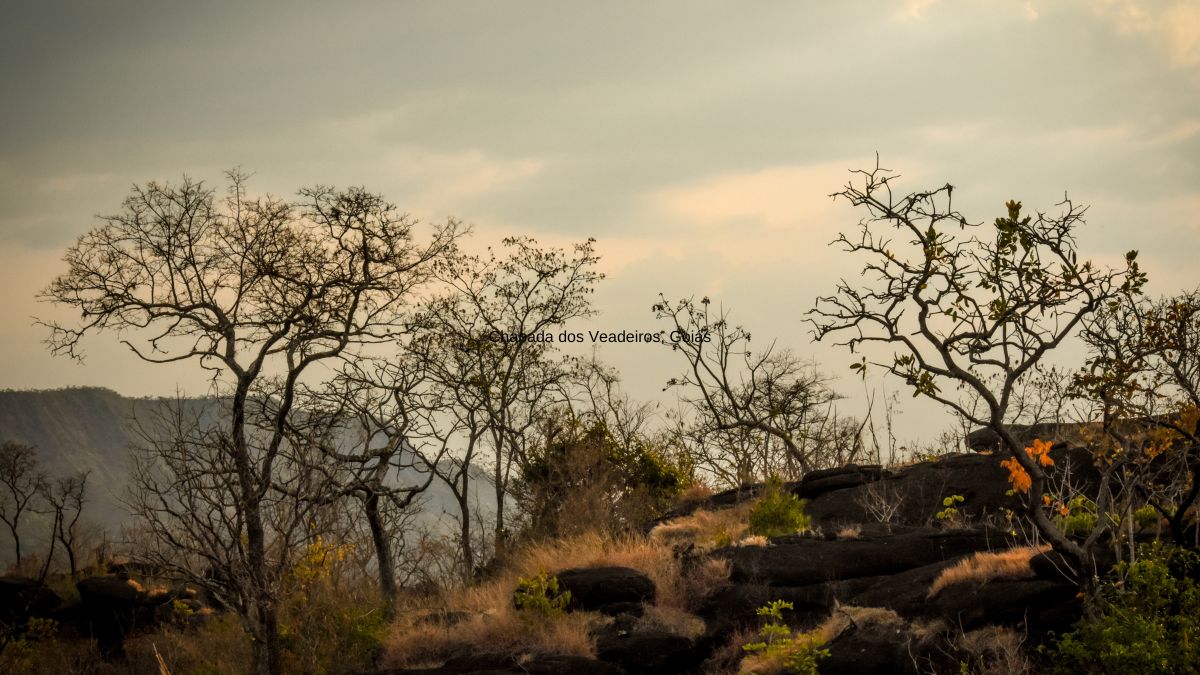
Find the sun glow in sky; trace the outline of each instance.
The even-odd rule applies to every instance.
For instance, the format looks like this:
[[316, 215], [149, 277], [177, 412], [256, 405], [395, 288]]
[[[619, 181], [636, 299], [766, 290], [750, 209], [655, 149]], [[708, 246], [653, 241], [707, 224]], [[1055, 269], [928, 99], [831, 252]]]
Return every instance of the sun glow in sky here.
[[[116, 211], [131, 184], [190, 175], [220, 186], [223, 170], [238, 165], [256, 173], [251, 188], [284, 196], [310, 184], [365, 185], [426, 222], [455, 216], [473, 224], [479, 247], [516, 233], [559, 245], [595, 236], [607, 277], [595, 296], [600, 315], [583, 328], [656, 330], [650, 306], [657, 296], [709, 295], [756, 335], [815, 358], [857, 406], [864, 384], [847, 376], [848, 353], [811, 342], [803, 314], [852, 267], [826, 244], [860, 215], [827, 197], [845, 182], [848, 170], [874, 164], [875, 153], [913, 189], [954, 183], [956, 204], [974, 221], [991, 220], [1011, 197], [1048, 210], [1064, 196], [1092, 206], [1080, 248], [1094, 259], [1112, 261], [1136, 247], [1156, 295], [1196, 285], [1200, 232], [1200, 1], [1038, 0], [782, 2], [525, 2], [167, 3], [118, 1], [102, 3], [18, 3], [0, 25], [0, 257], [0, 360], [0, 388], [103, 385], [131, 396], [205, 390], [205, 378], [194, 365], [144, 366], [108, 336], [90, 340], [85, 365], [50, 357], [30, 316], [56, 314], [33, 298], [59, 271], [61, 253], [103, 213]], [[633, 396], [653, 399], [678, 366], [666, 349], [629, 345], [600, 347], [600, 357], [620, 369]], [[942, 424], [931, 408], [905, 401], [904, 434], [914, 437]]]

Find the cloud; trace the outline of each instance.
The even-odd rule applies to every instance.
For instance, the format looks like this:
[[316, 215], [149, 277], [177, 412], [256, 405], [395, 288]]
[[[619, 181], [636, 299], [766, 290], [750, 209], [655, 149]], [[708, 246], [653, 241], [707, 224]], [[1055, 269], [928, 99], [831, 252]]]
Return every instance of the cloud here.
[[840, 164], [823, 164], [814, 166], [783, 165], [754, 171], [724, 173], [687, 184], [657, 191], [651, 198], [660, 210], [679, 218], [701, 225], [726, 225], [740, 223], [779, 229], [810, 221], [817, 215], [827, 212], [828, 195], [845, 182], [847, 166]]
[[920, 19], [928, 9], [939, 2], [941, 0], [903, 0], [903, 6], [896, 16], [902, 20]]
[[[778, 165], [756, 170], [724, 173], [652, 192], [647, 200], [652, 212], [686, 228], [687, 238], [673, 240], [671, 249], [684, 250], [701, 245], [732, 264], [746, 265], [786, 259], [795, 263], [818, 265], [827, 261], [826, 246], [854, 217], [845, 202], [836, 202], [829, 196], [848, 182], [849, 169], [863, 164], [849, 160], [806, 165]], [[896, 164], [907, 168], [906, 177], [917, 169], [916, 161], [900, 160]]]
[[1165, 47], [1172, 63], [1177, 66], [1187, 67], [1200, 65], [1200, 3], [1190, 0], [1175, 2], [1145, 2], [1141, 0], [1101, 0], [1093, 5], [1093, 11], [1100, 17], [1115, 27], [1120, 33], [1144, 35], [1162, 43]]

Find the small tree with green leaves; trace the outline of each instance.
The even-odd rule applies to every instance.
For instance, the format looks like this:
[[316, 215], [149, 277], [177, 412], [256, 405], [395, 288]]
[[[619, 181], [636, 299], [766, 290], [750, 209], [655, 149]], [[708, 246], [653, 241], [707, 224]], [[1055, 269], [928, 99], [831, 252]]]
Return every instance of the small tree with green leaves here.
[[804, 531], [811, 527], [811, 519], [804, 512], [804, 502], [796, 496], [785, 491], [781, 479], [772, 476], [767, 482], [762, 495], [749, 514], [749, 533], [766, 537], [774, 537]]
[[854, 172], [855, 177], [836, 195], [867, 211], [855, 235], [842, 234], [836, 241], [849, 253], [866, 258], [861, 274], [840, 282], [834, 295], [818, 298], [812, 319], [817, 339], [836, 338], [852, 351], [879, 346], [850, 367], [861, 373], [875, 367], [908, 383], [914, 394], [935, 400], [974, 424], [995, 431], [1004, 450], [1029, 478], [1024, 511], [1041, 536], [1060, 552], [1090, 569], [1091, 551], [1105, 530], [1103, 523], [1080, 544], [1063, 534], [1040, 499], [1048, 479], [1042, 463], [1030, 455], [1010, 427], [1016, 414], [1014, 400], [1032, 370], [1102, 308], [1141, 291], [1145, 279], [1131, 250], [1120, 267], [1111, 269], [1078, 258], [1074, 236], [1087, 210], [1064, 199], [1059, 215], [1026, 215], [1019, 201], [1008, 201], [1005, 215], [988, 225], [972, 223], [952, 205], [953, 185], [899, 195], [892, 187], [898, 176], [876, 165], [874, 169]]
[[796, 635], [783, 619], [782, 611], [794, 609], [791, 602], [776, 600], [756, 610], [757, 615], [764, 618], [765, 622], [759, 630], [759, 640], [743, 646], [743, 650], [751, 655], [743, 665], [743, 672], [756, 672], [760, 670], [776, 670], [781, 667], [784, 672], [800, 675], [818, 675], [817, 660], [829, 655], [829, 651], [821, 648], [823, 641], [816, 632]]

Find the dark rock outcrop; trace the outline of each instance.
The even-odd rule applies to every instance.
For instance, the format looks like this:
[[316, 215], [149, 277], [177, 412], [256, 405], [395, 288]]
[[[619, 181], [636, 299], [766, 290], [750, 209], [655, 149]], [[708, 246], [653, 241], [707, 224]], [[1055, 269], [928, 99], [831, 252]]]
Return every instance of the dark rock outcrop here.
[[124, 655], [124, 639], [134, 631], [154, 625], [160, 621], [159, 608], [170, 607], [175, 600], [184, 600], [194, 609], [192, 594], [188, 590], [181, 588], [170, 592], [151, 594], [123, 575], [107, 575], [81, 579], [76, 584], [81, 603], [81, 616], [86, 625], [88, 633], [96, 640], [101, 653], [106, 659], [119, 658]]
[[61, 605], [61, 598], [52, 590], [36, 580], [22, 577], [5, 576], [0, 578], [0, 621], [7, 625], [22, 623], [31, 617], [49, 617]]
[[570, 610], [598, 611], [610, 615], [629, 613], [641, 614], [643, 603], [653, 603], [656, 597], [656, 589], [652, 580], [640, 571], [626, 567], [612, 566], [608, 567], [574, 568], [561, 571], [556, 574], [561, 591], [570, 591], [571, 597]]
[[783, 611], [783, 618], [790, 625], [799, 627], [814, 624], [826, 618], [833, 607], [835, 595], [831, 585], [822, 583], [802, 586], [770, 586], [758, 583], [727, 584], [714, 591], [697, 612], [705, 620], [709, 634], [725, 634], [742, 627], [757, 625], [760, 621], [756, 613], [759, 608], [776, 600], [790, 602], [794, 608]]
[[812, 498], [829, 491], [854, 487], [879, 480], [884, 476], [883, 468], [879, 465], [863, 465], [852, 464], [837, 468], [813, 471], [806, 474], [798, 484], [791, 484], [793, 493], [802, 498]]
[[1038, 579], [1000, 579], [986, 582], [957, 584], [944, 588], [932, 599], [931, 604], [948, 624], [966, 631], [986, 625], [1021, 626], [1038, 643], [1048, 630], [1064, 631], [1081, 616], [1082, 606], [1076, 586]]
[[832, 592], [841, 604], [865, 607], [879, 607], [893, 610], [900, 616], [910, 619], [921, 618], [932, 615], [935, 611], [928, 599], [928, 592], [934, 580], [948, 567], [962, 558], [952, 558], [908, 570], [897, 574], [850, 579], [833, 584]]
[[708, 655], [696, 649], [696, 644], [689, 638], [660, 630], [637, 630], [627, 633], [619, 632], [603, 633], [597, 637], [597, 655], [600, 660], [618, 667], [630, 675], [650, 675], [684, 673], [691, 672]]
[[775, 538], [769, 546], [749, 546], [724, 549], [717, 552], [730, 558], [732, 568], [731, 579], [736, 582], [759, 582], [774, 586], [799, 586], [864, 577], [888, 575], [947, 560], [978, 551], [1009, 547], [1007, 535], [991, 530], [970, 530], [948, 531], [929, 528], [925, 530], [866, 538], [830, 541], [800, 536]]
[[[891, 523], [923, 525], [934, 521], [937, 513], [943, 509], [942, 500], [949, 495], [960, 495], [965, 499], [957, 508], [966, 519], [975, 519], [991, 514], [1000, 514], [1006, 509], [1020, 509], [1019, 502], [1005, 493], [1009, 490], [1008, 471], [1000, 464], [1008, 456], [997, 454], [955, 454], [893, 470], [883, 471], [879, 480], [867, 480], [855, 486], [824, 491], [811, 497], [805, 511], [821, 528], [832, 529], [844, 524], [879, 521], [879, 514], [871, 506], [883, 503], [896, 505]], [[1072, 478], [1084, 489], [1098, 480], [1090, 453], [1084, 449], [1059, 446], [1050, 452], [1057, 466], [1070, 466]], [[870, 472], [860, 472], [854, 476], [871, 477]]]
[[899, 675], [917, 672], [914, 658], [910, 655], [909, 634], [903, 624], [881, 623], [859, 627], [853, 626], [829, 642], [825, 647], [830, 654], [818, 661], [818, 671], [824, 675]]
[[568, 673], [582, 675], [621, 675], [622, 669], [603, 662], [579, 656], [552, 654], [530, 654], [522, 655], [500, 654], [474, 654], [449, 659], [441, 666], [431, 668], [379, 670], [376, 675], [504, 675], [516, 673], [531, 675], [562, 675]]

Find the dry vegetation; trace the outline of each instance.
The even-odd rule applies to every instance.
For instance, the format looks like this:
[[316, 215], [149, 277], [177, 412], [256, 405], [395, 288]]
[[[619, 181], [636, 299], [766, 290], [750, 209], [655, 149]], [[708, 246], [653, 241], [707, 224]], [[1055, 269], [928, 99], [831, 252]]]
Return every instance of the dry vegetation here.
[[732, 544], [741, 541], [748, 528], [748, 516], [754, 505], [754, 501], [748, 500], [731, 507], [716, 510], [700, 509], [687, 516], [680, 517], [659, 525], [651, 531], [651, 538], [664, 544], [683, 543], [694, 543], [697, 548], [703, 550]]
[[1034, 575], [1029, 562], [1037, 554], [1049, 550], [1048, 546], [1040, 547], [1019, 547], [1000, 552], [979, 552], [946, 569], [935, 579], [928, 593], [929, 598], [936, 596], [941, 590], [952, 585], [971, 582], [985, 582], [996, 579], [1012, 579], [1029, 578]]
[[698, 635], [703, 629], [703, 622], [689, 612], [708, 590], [729, 576], [727, 561], [706, 561], [683, 573], [680, 562], [673, 554], [672, 548], [650, 537], [609, 537], [594, 533], [531, 545], [515, 557], [503, 572], [490, 581], [451, 592], [435, 600], [438, 611], [454, 612], [454, 620], [437, 620], [425, 612], [405, 612], [385, 642], [384, 665], [390, 667], [417, 666], [440, 662], [451, 655], [481, 650], [526, 653], [538, 652], [594, 656], [594, 646], [587, 629], [608, 619], [596, 613], [578, 612], [533, 619], [513, 607], [513, 591], [521, 579], [575, 567], [612, 566], [630, 567], [646, 574], [657, 586], [657, 603], [648, 609], [641, 622], [686, 635]]
[[961, 635], [955, 644], [964, 654], [966, 663], [973, 673], [984, 675], [1020, 675], [1033, 672], [1033, 662], [1022, 649], [1024, 638], [1011, 627], [986, 626]]

